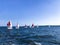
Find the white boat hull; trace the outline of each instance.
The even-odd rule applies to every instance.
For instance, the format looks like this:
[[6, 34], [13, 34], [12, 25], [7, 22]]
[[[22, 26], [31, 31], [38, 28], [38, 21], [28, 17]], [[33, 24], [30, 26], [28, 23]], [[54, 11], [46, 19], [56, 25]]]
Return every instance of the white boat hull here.
[[34, 26], [31, 26], [31, 28], [34, 28]]
[[16, 29], [19, 29], [19, 27], [16, 27]]
[[12, 27], [8, 27], [8, 29], [12, 29]]

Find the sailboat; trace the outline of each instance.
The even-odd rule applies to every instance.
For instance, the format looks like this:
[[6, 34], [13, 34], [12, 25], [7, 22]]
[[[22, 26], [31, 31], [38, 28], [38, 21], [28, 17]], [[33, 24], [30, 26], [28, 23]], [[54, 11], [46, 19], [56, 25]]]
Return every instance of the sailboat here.
[[10, 20], [7, 24], [7, 28], [10, 29], [12, 29], [12, 24]]
[[25, 28], [27, 28], [27, 25], [25, 23]]
[[19, 24], [17, 24], [16, 27], [16, 29], [19, 29]]
[[31, 27], [34, 28], [34, 24], [33, 23]]

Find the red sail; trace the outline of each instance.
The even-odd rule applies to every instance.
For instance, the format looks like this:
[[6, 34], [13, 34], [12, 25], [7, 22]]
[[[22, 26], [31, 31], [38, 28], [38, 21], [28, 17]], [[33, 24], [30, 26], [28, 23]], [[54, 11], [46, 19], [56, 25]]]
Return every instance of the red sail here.
[[34, 24], [31, 25], [34, 26]]
[[7, 26], [10, 26], [10, 20], [7, 24]]

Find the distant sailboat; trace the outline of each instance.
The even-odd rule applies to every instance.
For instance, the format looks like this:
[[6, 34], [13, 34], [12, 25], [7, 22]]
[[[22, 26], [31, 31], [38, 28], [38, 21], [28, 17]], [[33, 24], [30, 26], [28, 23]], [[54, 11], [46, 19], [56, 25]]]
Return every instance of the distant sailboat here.
[[34, 24], [33, 23], [31, 27], [34, 28]]
[[17, 24], [16, 27], [16, 29], [19, 29], [19, 24]]
[[37, 25], [36, 27], [38, 28], [40, 26]]
[[30, 28], [31, 28], [31, 25], [27, 26]]
[[27, 25], [25, 23], [25, 28], [27, 28]]
[[12, 29], [12, 24], [10, 20], [7, 24], [7, 28], [10, 29]]

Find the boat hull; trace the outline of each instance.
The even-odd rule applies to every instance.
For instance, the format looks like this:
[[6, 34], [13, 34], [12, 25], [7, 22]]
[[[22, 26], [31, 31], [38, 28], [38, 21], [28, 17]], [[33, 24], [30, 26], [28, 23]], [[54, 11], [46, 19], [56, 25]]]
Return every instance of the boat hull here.
[[16, 27], [16, 29], [19, 29], [19, 27]]
[[12, 29], [12, 27], [8, 27], [8, 29]]

